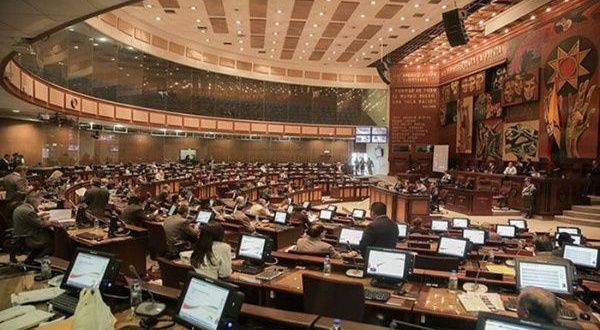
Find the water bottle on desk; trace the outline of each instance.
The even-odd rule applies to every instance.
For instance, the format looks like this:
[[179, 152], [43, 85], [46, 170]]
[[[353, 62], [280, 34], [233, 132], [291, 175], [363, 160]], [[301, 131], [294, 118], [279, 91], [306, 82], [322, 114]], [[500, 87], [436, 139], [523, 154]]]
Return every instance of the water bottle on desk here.
[[93, 224], [96, 229], [100, 227], [99, 220], [97, 217], [94, 217]]
[[341, 330], [342, 328], [341, 324], [341, 320], [339, 319], [334, 319], [333, 322], [331, 329], [332, 330]]
[[449, 279], [448, 285], [448, 289], [451, 291], [456, 291], [458, 287], [458, 278], [457, 274], [455, 270], [453, 270], [451, 275]]
[[52, 277], [51, 262], [48, 256], [44, 256], [44, 257], [41, 263], [41, 275], [43, 279], [49, 279]]
[[132, 314], [133, 316], [135, 313], [135, 309], [142, 301], [143, 300], [141, 284], [138, 279], [134, 279], [130, 287], [130, 303]]
[[329, 255], [327, 255], [324, 260], [323, 267], [323, 272], [326, 274], [330, 274], [331, 272], [331, 260]]

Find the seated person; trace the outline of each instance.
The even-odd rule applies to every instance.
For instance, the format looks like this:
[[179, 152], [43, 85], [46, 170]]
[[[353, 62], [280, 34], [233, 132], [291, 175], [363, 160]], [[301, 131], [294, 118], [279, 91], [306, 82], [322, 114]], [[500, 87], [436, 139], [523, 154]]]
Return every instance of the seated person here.
[[234, 207], [235, 211], [230, 214], [225, 214], [224, 212], [220, 212], [217, 208], [212, 208], [213, 212], [215, 212], [215, 219], [222, 221], [228, 220], [232, 222], [240, 224], [243, 228], [243, 232], [252, 233], [256, 231], [256, 230], [251, 220], [243, 211], [243, 209], [246, 205], [246, 199], [242, 196], [237, 196], [234, 202]]
[[440, 180], [441, 185], [442, 184], [446, 184], [451, 183], [452, 179], [451, 174], [446, 171]]
[[90, 213], [97, 217], [101, 218], [105, 218], [105, 210], [109, 202], [109, 197], [110, 195], [107, 189], [101, 187], [103, 182], [99, 179], [95, 178], [91, 182], [91, 187], [85, 192], [82, 200], [87, 206]]
[[259, 198], [258, 201], [251, 206], [248, 212], [253, 215], [264, 217], [268, 217], [272, 215], [267, 206], [267, 202], [264, 198]]
[[418, 194], [422, 194], [427, 193], [428, 190], [426, 185], [422, 182], [424, 181], [418, 180], [415, 185], [414, 192]]
[[512, 162], [509, 162], [506, 168], [504, 169], [503, 174], [506, 175], [516, 175], [517, 173], [517, 169]]
[[423, 220], [419, 217], [416, 217], [410, 224], [409, 229], [410, 233], [413, 233], [425, 235], [428, 234], [429, 231], [425, 228], [423, 224]]
[[168, 202], [168, 198], [170, 193], [170, 189], [168, 184], [164, 184], [163, 186], [162, 184], [161, 190], [158, 195], [156, 201], [160, 204], [166, 203]]
[[521, 290], [518, 298], [517, 309], [517, 314], [520, 319], [527, 320], [538, 323], [545, 324], [558, 325], [557, 318], [559, 307], [559, 303], [554, 294], [541, 288], [533, 287], [528, 287]]
[[553, 247], [552, 241], [546, 236], [537, 236], [533, 241], [536, 256], [550, 256], [552, 255]]
[[132, 225], [140, 227], [143, 227], [145, 221], [149, 221], [149, 219], [144, 212], [141, 200], [138, 196], [134, 195], [129, 197], [128, 204], [123, 211], [120, 217], [126, 224]]
[[296, 245], [296, 251], [301, 253], [322, 254], [329, 254], [330, 257], [335, 258], [339, 258], [342, 256], [335, 249], [331, 244], [322, 241], [322, 239], [325, 235], [325, 229], [323, 225], [319, 224], [313, 224], [308, 230], [305, 235], [297, 240]]
[[14, 237], [23, 238], [27, 247], [33, 250], [25, 263], [31, 264], [35, 258], [39, 258], [45, 256], [52, 256], [54, 247], [54, 240], [49, 227], [53, 225], [59, 225], [57, 221], [53, 220], [49, 220], [49, 215], [39, 212], [38, 209], [41, 203], [42, 199], [40, 194], [36, 192], [32, 192], [27, 195], [25, 202], [18, 206], [14, 209], [12, 218], [14, 231], [13, 232]]
[[570, 234], [568, 233], [563, 232], [559, 234], [557, 240], [556, 238], [556, 242], [558, 245], [552, 252], [552, 256], [562, 257], [563, 255], [564, 246], [567, 244], [572, 244], [574, 241]]
[[202, 228], [199, 238], [193, 246], [193, 251], [180, 252], [180, 257], [183, 262], [192, 266], [196, 272], [214, 279], [221, 278], [225, 278], [231, 275], [232, 271], [232, 261], [231, 248], [229, 244], [223, 242], [225, 232], [223, 228], [220, 224], [207, 224]]
[[194, 242], [197, 240], [199, 232], [197, 226], [193, 226], [190, 220], [187, 219], [189, 208], [187, 204], [181, 204], [178, 209], [176, 214], [170, 216], [165, 219], [163, 224], [166, 238], [166, 244], [167, 248], [166, 257], [171, 259], [179, 256], [179, 248], [186, 248], [185, 243]]

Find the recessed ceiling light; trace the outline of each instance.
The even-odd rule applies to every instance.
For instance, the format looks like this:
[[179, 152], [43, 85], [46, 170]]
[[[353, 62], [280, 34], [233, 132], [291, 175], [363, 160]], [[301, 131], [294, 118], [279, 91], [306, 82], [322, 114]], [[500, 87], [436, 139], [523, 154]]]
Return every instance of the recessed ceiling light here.
[[303, 59], [303, 57], [301, 56], [299, 56], [299, 59]]
[[273, 52], [276, 50], [274, 49], [269, 50], [272, 52]]
[[360, 15], [361, 18], [365, 18], [365, 15], [363, 14]]
[[241, 44], [242, 42], [243, 44], [243, 39], [241, 39], [237, 41]]
[[196, 10], [197, 9], [196, 6], [191, 6], [190, 9], [192, 10]]
[[333, 51], [332, 54], [336, 54], [336, 51]]
[[276, 40], [274, 40], [273, 39], [272, 44], [276, 44]]
[[417, 31], [414, 29], [412, 29], [411, 32], [414, 33]]
[[96, 40], [100, 42], [105, 42], [109, 40], [105, 37], [100, 37], [96, 39]]
[[388, 29], [389, 32], [392, 32], [393, 30], [392, 26], [391, 28], [390, 26]]
[[329, 58], [328, 56], [327, 60], [331, 60], [330, 56]]
[[506, 27], [504, 30], [505, 33], [508, 33], [509, 31], [508, 27], [507, 29]]
[[376, 1], [371, 1], [370, 3], [371, 5], [375, 5], [376, 3]]
[[308, 46], [309, 44], [309, 42], [305, 42], [305, 46]]
[[150, 8], [149, 9], [153, 7], [151, 4], [146, 4], [146, 8]]
[[273, 58], [273, 55], [270, 55], [270, 58]]
[[302, 53], [306, 53], [306, 50], [302, 50]]
[[238, 33], [238, 35], [244, 34], [242, 33], [244, 32], [240, 30], [236, 32]]
[[278, 35], [278, 32], [276, 31], [272, 33], [274, 34], [272, 35]]
[[242, 47], [241, 46], [240, 51], [243, 51], [245, 49]]
[[417, 2], [414, 6], [415, 8], [419, 8], [420, 6], [419, 2], [418, 4]]
[[73, 46], [73, 50], [74, 48], [76, 50], [80, 48], [78, 47], [80, 46], [77, 45]]
[[111, 61], [115, 61], [116, 59], [117, 58], [113, 57], [112, 56]]
[[71, 32], [75, 31], [76, 30], [72, 27], [67, 29]]
[[196, 19], [196, 23], [200, 23], [202, 21], [200, 19]]
[[15, 109], [11, 111], [14, 113], [18, 113], [21, 111], [19, 110]]
[[537, 17], [535, 15], [531, 15], [530, 18], [532, 20], [533, 20]]
[[321, 16], [324, 16], [324, 12], [319, 12], [320, 17]]
[[282, 12], [281, 8], [280, 10], [279, 8], [277, 11], [278, 14], [281, 14]]
[[425, 18], [425, 21], [428, 22], [430, 21], [430, 18]]
[[205, 39], [206, 42], [210, 42], [209, 41], [208, 37], [207, 39]]
[[495, 13], [494, 11], [491, 16], [493, 17], [497, 15], [496, 11]]
[[156, 21], [160, 21], [161, 19], [162, 18], [158, 16], [156, 17], [155, 18]]
[[99, 46], [99, 44], [97, 43], [93, 43], [94, 48], [95, 47]]
[[281, 24], [279, 22], [275, 22], [275, 25], [278, 26]]
[[547, 7], [545, 10], [546, 12], [550, 12], [551, 11], [551, 7]]
[[446, 9], [447, 7], [447, 5], [443, 5], [442, 8], [442, 9]]
[[374, 48], [374, 45], [370, 45], [369, 48], [372, 48], [370, 49]]
[[403, 16], [399, 18], [401, 19], [399, 20], [404, 21], [405, 19], [405, 17]]
[[309, 37], [313, 37], [314, 35], [315, 34], [311, 33], [310, 32]]
[[316, 28], [318, 27], [318, 24], [314, 23], [316, 24], [313, 24], [313, 27]]
[[379, 37], [378, 40], [381, 41], [383, 40], [383, 37]]

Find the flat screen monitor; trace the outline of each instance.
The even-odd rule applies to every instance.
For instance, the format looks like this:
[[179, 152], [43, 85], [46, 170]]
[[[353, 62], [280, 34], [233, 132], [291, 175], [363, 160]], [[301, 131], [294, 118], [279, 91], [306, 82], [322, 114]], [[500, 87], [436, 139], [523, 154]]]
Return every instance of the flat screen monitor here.
[[366, 215], [366, 211], [363, 209], [353, 209], [352, 214], [352, 218], [360, 220], [364, 219]]
[[320, 220], [328, 221], [332, 221], [331, 220], [333, 216], [333, 212], [325, 209], [326, 210], [320, 210], [319, 217]]
[[329, 210], [333, 212], [336, 212], [337, 208], [337, 206], [333, 205], [332, 206], [331, 204], [327, 206], [327, 210]]
[[580, 228], [576, 227], [559, 227], [561, 226], [557, 227], [557, 233], [561, 233], [564, 232], [568, 233], [572, 235], [580, 235], [581, 233], [581, 232]]
[[397, 224], [398, 230], [398, 238], [403, 239], [407, 237], [408, 235], [408, 225], [406, 224]]
[[410, 252], [399, 250], [374, 247], [368, 247], [365, 264], [366, 268], [366, 274], [378, 279], [386, 280], [391, 282], [400, 281], [408, 277], [413, 265], [413, 256]]
[[516, 235], [516, 227], [511, 225], [502, 225], [498, 224], [500, 225], [496, 225], [496, 231], [499, 236], [505, 238], [514, 238]]
[[472, 244], [477, 245], [484, 245], [485, 243], [485, 239], [486, 233], [484, 230], [474, 229], [465, 229], [464, 228], [462, 237], [465, 239], [469, 240]]
[[564, 246], [563, 253], [563, 258], [567, 259], [572, 261], [574, 265], [579, 267], [591, 269], [598, 269], [599, 253], [599, 248], [588, 247], [568, 244]]
[[[576, 245], [581, 245], [581, 235], [570, 234], [570, 235], [573, 240], [573, 244]], [[555, 236], [555, 246], [559, 246], [558, 240], [560, 233], [556, 233]]]
[[202, 224], [206, 224], [210, 222], [213, 219], [214, 215], [212, 211], [206, 210], [199, 210], [196, 217], [195, 221], [198, 223]]
[[290, 205], [292, 204], [288, 205], [287, 210], [286, 210], [288, 214], [289, 214], [293, 213], [294, 209], [294, 205]]
[[435, 232], [444, 232], [448, 231], [448, 221], [444, 220], [432, 220], [431, 223], [431, 230]]
[[228, 329], [233, 328], [235, 321], [236, 321], [244, 299], [244, 294], [240, 292], [235, 285], [206, 277], [200, 274], [191, 274], [179, 298], [174, 320], [190, 328], [206, 330]]
[[341, 244], [348, 244], [351, 246], [357, 246], [359, 245], [363, 235], [363, 230], [359, 229], [351, 228], [342, 228], [339, 236], [338, 243]]
[[387, 136], [385, 135], [372, 135], [371, 138], [371, 142], [374, 143], [387, 143]]
[[387, 127], [372, 127], [371, 134], [374, 135], [387, 135]]
[[520, 319], [498, 314], [483, 312], [479, 312], [476, 328], [478, 330], [559, 330], [564, 329], [561, 327], [538, 323], [528, 320]]
[[356, 131], [355, 134], [358, 135], [370, 135], [371, 133], [371, 127], [356, 127]]
[[453, 218], [452, 221], [452, 227], [455, 228], [464, 229], [469, 227], [470, 221], [468, 218]]
[[270, 248], [268, 240], [268, 237], [256, 235], [242, 234], [238, 246], [237, 256], [242, 259], [247, 260], [251, 262], [260, 264], [264, 262], [266, 258], [270, 253]]
[[569, 295], [573, 293], [572, 280], [572, 275], [567, 264], [562, 264], [540, 261], [536, 261], [524, 259], [516, 259], [515, 267], [517, 288], [519, 290], [526, 287], [539, 287], [558, 294], [565, 294]]
[[114, 255], [90, 250], [78, 249], [67, 270], [63, 278], [61, 285], [62, 289], [77, 291], [94, 286], [100, 286], [105, 279], [111, 279], [112, 276], [118, 263]]
[[355, 143], [371, 143], [371, 135], [356, 135], [355, 138]]
[[172, 204], [169, 209], [168, 212], [168, 216], [170, 216], [174, 215], [178, 208], [178, 205], [176, 204]]
[[311, 206], [311, 202], [309, 201], [304, 201], [302, 205], [302, 208], [306, 210], [309, 210]]
[[286, 224], [288, 219], [288, 213], [286, 212], [276, 211], [274, 217], [274, 222], [280, 224]]
[[527, 229], [527, 221], [523, 219], [509, 219], [508, 222], [508, 224], [514, 226], [519, 229]]
[[438, 243], [437, 254], [461, 258], [465, 258], [468, 252], [468, 240], [464, 239], [445, 237], [440, 237]]

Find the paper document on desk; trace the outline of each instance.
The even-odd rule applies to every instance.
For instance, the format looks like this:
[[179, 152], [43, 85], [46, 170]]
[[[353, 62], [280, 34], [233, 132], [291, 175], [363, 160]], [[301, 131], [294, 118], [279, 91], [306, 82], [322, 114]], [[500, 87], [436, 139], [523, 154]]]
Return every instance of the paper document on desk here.
[[46, 211], [49, 213], [50, 219], [51, 220], [59, 220], [57, 221], [71, 219], [71, 209], [54, 209]]
[[467, 312], [495, 312], [504, 310], [504, 306], [499, 294], [495, 293], [467, 293], [463, 294], [458, 295], [459, 300]]
[[498, 273], [509, 276], [515, 276], [515, 269], [511, 267], [504, 265], [503, 265], [490, 264], [486, 265], [487, 270], [494, 273]]
[[77, 196], [82, 197], [83, 197], [86, 191], [86, 188], [82, 187], [82, 188], [77, 189], [75, 192]]

